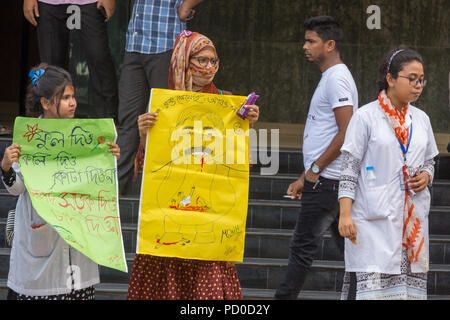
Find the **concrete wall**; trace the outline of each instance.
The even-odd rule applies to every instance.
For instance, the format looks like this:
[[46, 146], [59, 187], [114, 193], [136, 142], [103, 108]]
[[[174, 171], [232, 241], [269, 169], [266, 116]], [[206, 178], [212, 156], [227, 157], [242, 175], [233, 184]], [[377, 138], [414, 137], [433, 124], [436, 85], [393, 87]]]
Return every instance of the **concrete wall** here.
[[[319, 69], [304, 58], [302, 47], [304, 35], [303, 23], [306, 18], [318, 15], [333, 15], [343, 26], [345, 36], [342, 54], [343, 60], [350, 67], [359, 91], [359, 106], [374, 100], [377, 94], [376, 82], [378, 61], [388, 51], [402, 43], [420, 52], [425, 59], [425, 69], [428, 85], [416, 105], [429, 115], [435, 132], [449, 133], [450, 105], [449, 85], [450, 71], [450, 1], [446, 0], [354, 0], [336, 1], [314, 0], [206, 0], [196, 8], [196, 18], [187, 26], [191, 30], [200, 32], [210, 37], [216, 45], [221, 59], [220, 69], [215, 82], [218, 87], [229, 90], [236, 94], [245, 95], [252, 91], [260, 93], [261, 121], [300, 124], [305, 122], [310, 100], [320, 77]], [[115, 18], [109, 24], [111, 46], [119, 74], [125, 39], [125, 33], [132, 4], [131, 0], [118, 0]], [[368, 30], [367, 19], [372, 15], [365, 12], [370, 5], [379, 5], [381, 17], [381, 29]], [[82, 50], [74, 40], [73, 55], [78, 64], [82, 59]], [[87, 90], [85, 74], [79, 79]]]

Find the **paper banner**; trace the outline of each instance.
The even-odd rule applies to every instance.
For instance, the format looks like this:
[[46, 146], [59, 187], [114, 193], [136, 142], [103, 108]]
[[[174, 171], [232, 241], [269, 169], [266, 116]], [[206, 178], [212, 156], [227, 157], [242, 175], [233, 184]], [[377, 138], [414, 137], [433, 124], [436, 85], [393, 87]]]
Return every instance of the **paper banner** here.
[[117, 139], [113, 119], [46, 119], [19, 117], [15, 119], [13, 144], [22, 145], [22, 154], [19, 159], [19, 166], [33, 205], [40, 216], [55, 229], [66, 242], [98, 264], [126, 272], [127, 268], [124, 251], [118, 202], [117, 173], [116, 157], [108, 149], [106, 142], [113, 142]]
[[246, 97], [197, 93], [171, 90], [153, 89], [150, 103], [152, 112], [158, 113], [158, 120], [147, 136], [144, 170], [140, 201], [139, 232], [138, 236], [137, 253], [191, 259], [223, 261], [242, 261], [244, 248], [246, 219], [248, 206], [249, 174], [248, 145], [249, 122], [238, 117], [236, 113]]

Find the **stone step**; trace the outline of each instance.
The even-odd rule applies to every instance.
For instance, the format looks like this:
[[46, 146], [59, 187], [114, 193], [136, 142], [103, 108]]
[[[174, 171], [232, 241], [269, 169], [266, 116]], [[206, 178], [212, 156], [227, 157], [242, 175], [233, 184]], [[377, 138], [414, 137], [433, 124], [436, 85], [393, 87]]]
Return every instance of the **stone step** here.
[[[95, 286], [96, 292], [96, 300], [125, 300], [127, 295], [128, 288], [128, 284], [110, 283], [101, 283]], [[298, 300], [339, 300], [341, 295], [339, 292], [317, 291], [303, 291], [298, 295]], [[275, 290], [268, 289], [264, 289], [242, 288], [243, 300], [273, 300]], [[2, 288], [2, 284], [0, 281], [0, 289]]]
[[[280, 149], [279, 156], [279, 169], [277, 173], [279, 175], [294, 175], [298, 176], [304, 171], [303, 160], [303, 156], [301, 150], [287, 149]], [[435, 179], [450, 180], [450, 155], [446, 154], [440, 154], [435, 159]], [[269, 168], [271, 164], [267, 165], [262, 165], [261, 163], [254, 164], [250, 170], [252, 174], [261, 175], [261, 168]]]
[[[19, 198], [8, 193], [8, 191], [4, 189], [0, 189], [0, 218], [6, 218], [9, 210], [14, 209], [16, 206], [17, 200]], [[3, 181], [0, 181], [0, 184], [3, 185]]]
[[431, 189], [431, 205], [436, 206], [450, 206], [450, 180], [435, 180]]
[[[253, 229], [247, 228], [246, 233], [245, 252], [244, 256], [247, 258], [266, 258], [287, 259], [289, 255], [289, 247], [293, 232], [292, 230], [270, 229]], [[430, 263], [435, 264], [450, 264], [450, 235], [430, 235]], [[339, 250], [329, 231], [323, 235], [315, 260], [325, 260], [344, 261], [344, 255]]]
[[[237, 263], [238, 274], [242, 287], [258, 289], [276, 289], [279, 284], [284, 278], [287, 268], [287, 259], [246, 258], [243, 263]], [[314, 261], [311, 270], [306, 279], [303, 290], [322, 291], [330, 291], [339, 292], [341, 291], [344, 272], [344, 265], [343, 261], [328, 261], [323, 260], [319, 261]], [[450, 295], [450, 265], [437, 264], [439, 265], [430, 265], [430, 270], [428, 274], [428, 294], [433, 295]]]
[[[128, 288], [128, 284], [106, 283], [101, 283], [96, 285], [95, 286], [95, 290], [96, 300], [125, 300], [127, 295]], [[340, 300], [341, 294], [340, 292], [323, 291], [302, 291], [297, 298], [299, 300], [319, 300], [323, 301], [330, 300]], [[242, 288], [243, 300], [273, 300], [275, 290], [271, 289], [260, 289]], [[0, 280], [0, 300], [5, 300], [7, 296], [7, 291], [6, 280]], [[427, 300], [450, 300], [450, 295], [429, 295]]]
[[[278, 152], [278, 162], [279, 162], [277, 174], [288, 175], [290, 174], [299, 176], [304, 170], [303, 161], [303, 155], [301, 149], [284, 148], [280, 148]], [[446, 179], [450, 180], [450, 155], [446, 154], [441, 154], [436, 157], [435, 172], [435, 179]], [[0, 137], [0, 161], [3, 156], [4, 149], [10, 145], [12, 141], [12, 137]], [[258, 155], [258, 163], [254, 163], [250, 171], [257, 175], [261, 174], [261, 168], [268, 168], [273, 164], [264, 164], [260, 163], [260, 158]], [[251, 149], [255, 152], [266, 154], [271, 158], [276, 156], [276, 152], [267, 151], [264, 147], [259, 149]], [[133, 189], [135, 193], [138, 190]]]
[[[125, 300], [127, 295], [128, 288], [128, 284], [110, 283], [101, 283], [96, 285], [95, 286], [95, 290], [96, 300]], [[324, 291], [301, 291], [297, 300], [340, 300], [341, 294], [340, 292]], [[242, 288], [243, 300], [273, 300], [275, 289], [262, 289]], [[7, 289], [6, 280], [0, 280], [0, 300], [5, 300], [7, 296]], [[428, 300], [450, 300], [450, 295], [428, 295]]]
[[[255, 173], [251, 173], [249, 183], [249, 199], [256, 200], [272, 200], [276, 201], [283, 200], [289, 185], [293, 182], [298, 179], [299, 175], [287, 174], [280, 174], [272, 176], [263, 176]], [[447, 195], [450, 190], [450, 180], [440, 179], [436, 176], [430, 189], [431, 195], [431, 206], [450, 206], [450, 197]], [[129, 197], [140, 196], [140, 186], [142, 179], [142, 173], [139, 172], [137, 182], [132, 184], [132, 186], [126, 192], [126, 196]]]
[[435, 170], [435, 177], [438, 179], [446, 180], [450, 180], [450, 155], [442, 155], [437, 157], [436, 161]]
[[[341, 292], [325, 291], [305, 291], [300, 292], [297, 300], [340, 300], [341, 296]], [[242, 288], [244, 299], [251, 300], [273, 300], [275, 293], [276, 289], [262, 289]], [[428, 300], [450, 300], [450, 295], [428, 295]]]
[[[241, 263], [236, 263], [239, 280], [243, 288], [264, 289], [275, 289], [284, 278], [287, 268], [288, 259], [247, 258]], [[344, 272], [344, 261], [333, 261], [319, 260], [314, 262], [305, 282], [304, 290], [311, 291], [328, 291], [339, 292], [341, 291]], [[431, 264], [428, 276], [428, 294], [433, 295], [450, 295], [450, 265], [446, 264]], [[134, 254], [126, 254], [129, 271], [128, 273], [121, 272], [116, 270], [100, 266], [100, 279], [102, 283], [120, 283], [125, 284], [129, 283], [129, 277], [131, 273]], [[9, 266], [9, 249], [0, 249], [0, 279], [6, 279], [8, 274]]]
[[[236, 263], [238, 275], [242, 288], [263, 289], [275, 289], [284, 277], [287, 265], [287, 259], [244, 258], [243, 263]], [[336, 261], [316, 260], [312, 266], [311, 271], [306, 280], [304, 290], [313, 291], [331, 291], [340, 292], [342, 287], [342, 283], [344, 272], [344, 261]], [[450, 265], [430, 265], [430, 271], [428, 275], [428, 290], [429, 294], [450, 294]], [[127, 258], [129, 269], [128, 274], [100, 266], [101, 281], [107, 283], [128, 283], [132, 268], [133, 255], [127, 254]]]
[[[246, 224], [247, 228], [287, 229], [295, 229], [296, 220], [301, 208], [301, 201], [293, 200], [254, 200], [250, 199], [248, 203], [247, 223]], [[450, 206], [432, 206], [430, 210], [429, 219], [429, 233], [437, 235], [450, 235]], [[127, 224], [137, 224], [139, 212], [139, 198], [136, 196], [132, 197], [121, 197], [119, 203], [121, 222]], [[11, 195], [5, 190], [0, 190], [0, 219], [7, 218], [7, 214], [9, 210], [15, 208], [17, 197]]]
[[[255, 200], [249, 199], [248, 203], [247, 224], [248, 227], [262, 228], [265, 227], [271, 228], [294, 229], [298, 213], [302, 202], [298, 201], [283, 200], [279, 201], [267, 200]], [[139, 211], [139, 197], [124, 196], [120, 198], [119, 204], [121, 219], [122, 222], [127, 223], [138, 223]], [[0, 203], [2, 195], [0, 191]], [[1, 212], [0, 213], [0, 217], [2, 217]]]
[[[255, 174], [250, 174], [249, 191], [249, 199], [256, 200], [271, 200], [278, 201], [283, 200], [289, 185], [297, 179], [300, 175], [284, 175], [280, 174], [275, 176], [263, 176]], [[447, 195], [450, 190], [450, 180], [445, 180], [435, 179], [431, 188], [430, 187], [431, 195], [431, 206], [450, 206], [450, 197]], [[136, 183], [134, 183], [126, 196], [129, 197], [138, 196], [140, 193], [140, 188], [141, 174], [140, 174]]]
[[[256, 200], [250, 199], [248, 203], [248, 208], [246, 226], [248, 228], [288, 229], [293, 230], [295, 227], [298, 215], [301, 209], [301, 201], [293, 200]], [[429, 219], [429, 230], [430, 234], [445, 235], [450, 235], [450, 206], [432, 206], [430, 210]], [[119, 204], [122, 223], [138, 223], [139, 209], [139, 197], [122, 197]]]
[[[249, 194], [249, 198], [254, 200], [258, 199], [271, 200], [282, 200], [290, 184], [299, 177], [291, 175], [262, 176], [251, 175], [250, 179]], [[434, 180], [431, 188], [431, 206], [450, 206], [450, 198], [448, 195], [450, 191], [450, 180]]]
[[[293, 234], [293, 230], [279, 229], [269, 229], [247, 228], [245, 238], [245, 245], [244, 256], [255, 258], [272, 258], [287, 259], [289, 255], [289, 246]], [[430, 262], [436, 264], [450, 264], [450, 235], [430, 235]], [[343, 261], [344, 257], [333, 240], [330, 232], [326, 232], [322, 238], [319, 250], [314, 259], [321, 260], [334, 260]], [[136, 253], [137, 231], [137, 224], [127, 224], [123, 223], [121, 226], [125, 250], [126, 253]], [[5, 231], [6, 219], [0, 219], [0, 248], [8, 248]]]
[[[298, 214], [301, 208], [301, 201], [293, 200], [276, 200], [250, 199], [248, 203], [247, 226], [249, 228], [289, 229], [294, 229]], [[432, 206], [430, 210], [430, 234], [450, 234], [450, 206]], [[135, 196], [120, 197], [119, 203], [121, 219], [122, 223], [138, 223], [139, 207], [139, 198]], [[6, 218], [9, 210], [15, 208], [17, 197], [11, 195], [5, 190], [0, 190], [0, 218]]]
[[[301, 209], [301, 201], [291, 200], [284, 200], [280, 201], [270, 200], [249, 200], [249, 204], [247, 218], [247, 228], [287, 229], [293, 230], [295, 227], [298, 215]], [[429, 233], [439, 235], [450, 235], [450, 206], [433, 206], [430, 208], [429, 219]]]

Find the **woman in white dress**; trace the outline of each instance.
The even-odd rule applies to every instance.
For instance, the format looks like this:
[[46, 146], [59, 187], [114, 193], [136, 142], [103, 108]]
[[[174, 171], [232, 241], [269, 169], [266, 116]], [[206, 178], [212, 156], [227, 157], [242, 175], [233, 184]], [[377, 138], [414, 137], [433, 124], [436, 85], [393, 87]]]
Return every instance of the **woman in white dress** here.
[[432, 182], [434, 173], [434, 159], [438, 152], [429, 118], [424, 112], [410, 104], [418, 99], [426, 84], [422, 57], [414, 50], [392, 50], [379, 65], [379, 94], [378, 99], [360, 108], [351, 119], [341, 151], [344, 157], [341, 173], [339, 189], [340, 212], [339, 231], [345, 239], [345, 273], [341, 299], [427, 299], [427, 274], [429, 267], [429, 258], [428, 217], [430, 206], [430, 193], [427, 187]]

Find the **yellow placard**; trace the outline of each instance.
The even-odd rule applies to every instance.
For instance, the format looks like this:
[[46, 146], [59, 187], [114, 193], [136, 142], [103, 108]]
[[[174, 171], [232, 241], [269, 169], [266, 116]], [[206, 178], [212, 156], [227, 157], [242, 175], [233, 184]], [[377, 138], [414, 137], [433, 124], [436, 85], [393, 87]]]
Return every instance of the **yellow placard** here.
[[242, 261], [245, 241], [245, 229], [248, 205], [249, 175], [249, 122], [240, 118], [236, 113], [246, 97], [198, 93], [172, 90], [153, 89], [150, 101], [150, 112], [158, 112], [158, 121], [148, 132], [140, 202], [139, 227], [137, 253], [179, 258], [220, 261]]

